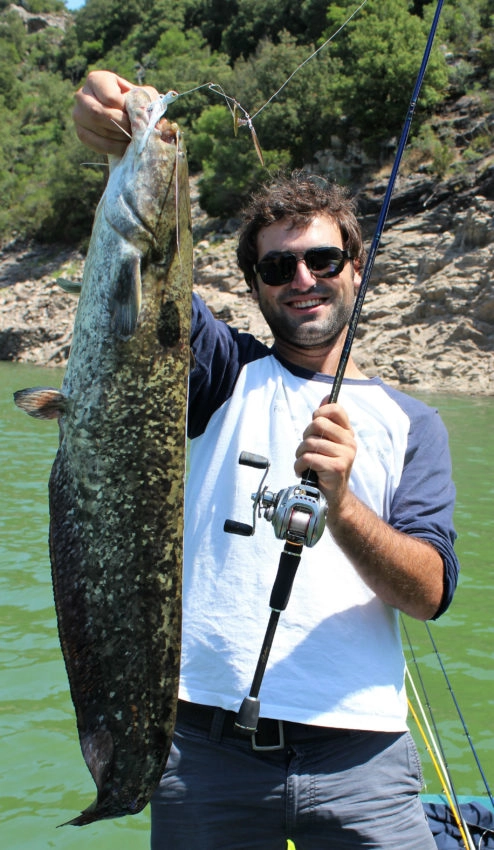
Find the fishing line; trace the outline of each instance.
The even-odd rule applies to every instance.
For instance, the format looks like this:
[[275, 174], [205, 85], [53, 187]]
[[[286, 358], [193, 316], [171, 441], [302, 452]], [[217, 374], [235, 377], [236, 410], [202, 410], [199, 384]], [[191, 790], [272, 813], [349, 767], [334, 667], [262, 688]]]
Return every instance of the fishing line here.
[[[249, 114], [238, 101], [228, 96], [218, 84], [211, 83], [209, 87], [211, 91], [216, 91], [224, 97], [230, 110], [233, 114], [234, 126], [234, 133], [237, 134], [238, 126], [247, 126], [250, 131], [254, 147], [262, 165], [264, 165], [264, 159], [262, 151], [253, 123], [254, 119], [278, 96], [288, 84], [298, 71], [300, 70], [326, 47], [348, 24], [366, 4], [369, 0], [364, 0], [335, 32], [318, 48], [299, 65], [265, 103], [251, 116]], [[240, 109], [244, 115], [243, 119], [237, 119], [237, 109]], [[234, 104], [233, 111], [230, 105], [230, 100]]]
[[120, 125], [115, 119], [111, 118], [111, 122], [125, 135], [131, 140], [132, 138], [131, 134]]
[[[369, 0], [364, 0], [360, 4], [331, 36], [301, 63], [293, 71], [283, 83], [255, 113], [251, 116], [245, 108], [233, 97], [227, 94], [220, 84], [212, 82], [200, 84], [182, 92], [174, 92], [176, 99], [205, 88], [222, 97], [225, 101], [229, 110], [233, 117], [235, 136], [239, 126], [247, 126], [250, 131], [255, 150], [263, 166], [264, 160], [262, 152], [253, 123], [254, 119], [281, 93], [295, 75], [299, 71], [333, 41], [366, 4]], [[244, 118], [238, 118], [238, 109], [242, 112]], [[164, 99], [167, 95], [159, 95], [160, 99]]]
[[440, 749], [441, 755], [445, 765], [445, 769], [450, 776], [445, 752], [441, 742], [441, 739], [432, 708], [420, 669], [405, 622], [404, 618], [400, 613], [400, 618], [401, 626], [406, 637], [409, 649], [419, 682], [422, 690], [434, 731]]
[[[245, 119], [238, 122], [241, 125], [246, 124], [252, 132], [253, 128], [252, 123], [257, 116], [281, 93], [295, 75], [299, 71], [316, 56], [331, 42], [336, 38], [339, 34], [360, 11], [366, 5], [369, 0], [364, 0], [351, 14], [337, 30], [318, 48], [297, 66], [294, 70], [283, 83], [255, 113], [251, 116], [237, 100], [226, 94], [220, 85], [215, 83], [205, 84], [209, 86], [210, 90], [215, 91], [223, 97], [224, 97], [231, 112], [230, 102], [244, 113]], [[194, 91], [205, 86], [202, 85], [188, 91]], [[190, 92], [179, 93], [186, 94]]]
[[494, 799], [479, 758], [472, 740], [463, 715], [452, 687], [451, 683], [447, 674], [438, 649], [429, 626], [426, 621], [425, 626], [435, 653], [448, 688], [455, 706], [456, 710], [477, 765], [492, 806], [494, 807]]
[[400, 622], [405, 635], [419, 681], [425, 700], [434, 731], [434, 735], [430, 727], [421, 701], [407, 664], [405, 669], [415, 697], [434, 748], [434, 754], [431, 749], [428, 740], [409, 699], [408, 705], [431, 758], [432, 763], [442, 783], [447, 800], [461, 834], [467, 850], [475, 850], [468, 827], [462, 813], [459, 801], [448, 764], [432, 708], [425, 685], [403, 616], [400, 614]]
[[366, 4], [369, 0], [364, 0], [335, 32], [318, 48], [299, 65], [289, 76], [277, 91], [267, 100], [265, 104], [256, 111], [251, 117], [252, 122], [266, 107], [270, 103], [278, 96], [299, 70], [300, 70], [326, 47], [349, 23], [359, 12]]
[[188, 90], [181, 92], [177, 93], [179, 97], [181, 97], [189, 94], [204, 88], [210, 88], [213, 84], [214, 83], [207, 82], [206, 83], [200, 84]]
[[[167, 106], [171, 101], [170, 95], [174, 100], [205, 88], [222, 97], [225, 101], [233, 119], [235, 136], [239, 126], [248, 126], [255, 149], [261, 163], [264, 167], [264, 159], [262, 151], [253, 122], [254, 118], [258, 116], [283, 90], [298, 71], [302, 68], [325, 48], [348, 24], [366, 4], [369, 0], [364, 0], [331, 36], [293, 71], [276, 92], [251, 116], [243, 106], [234, 98], [226, 93], [221, 84], [210, 82], [200, 84], [182, 92], [171, 91], [159, 95], [157, 101], [153, 101], [153, 112], [149, 120], [149, 132], [151, 132], [166, 110]], [[112, 118], [111, 122], [126, 136], [130, 139], [131, 135]], [[158, 105], [161, 100], [163, 108], [161, 113]], [[243, 118], [238, 117], [239, 110], [243, 113]]]
[[438, 0], [437, 6], [427, 41], [422, 61], [409, 105], [388, 184], [373, 240], [369, 252], [362, 277], [362, 281], [356, 299], [348, 330], [336, 372], [330, 398], [330, 403], [336, 401], [348, 362], [366, 292], [385, 223], [400, 164], [407, 141], [413, 116], [428, 63], [444, 0]]
[[[227, 103], [229, 109], [233, 114], [232, 104], [243, 112], [245, 118], [245, 124], [249, 125], [249, 129], [251, 129], [250, 124], [283, 90], [297, 73], [309, 62], [331, 43], [359, 12], [367, 4], [368, 0], [364, 0], [325, 42], [297, 66], [294, 70], [283, 83], [253, 115], [249, 114], [236, 99], [226, 94], [221, 85], [213, 82], [201, 84], [183, 92], [178, 93], [180, 97], [204, 88], [207, 88], [223, 97]], [[240, 120], [239, 124], [243, 124], [244, 122]]]
[[408, 699], [408, 706], [426, 746], [428, 753], [442, 783], [445, 795], [459, 830], [461, 838], [467, 850], [475, 850], [475, 846], [468, 830], [460, 809], [456, 809], [453, 803], [447, 782], [445, 782], [445, 777], [441, 772], [439, 764], [430, 746], [429, 742], [412, 703]]
[[[426, 44], [421, 64], [412, 94], [396, 153], [390, 177], [379, 216], [375, 232], [367, 258], [360, 286], [356, 298], [342, 350], [336, 370], [331, 391], [329, 397], [329, 403], [336, 403], [348, 363], [368, 285], [390, 205], [391, 199], [403, 154], [407, 141], [413, 116], [428, 63], [444, 0], [438, 0], [437, 6]], [[317, 474], [310, 468], [302, 475], [302, 482], [317, 484]]]
[[434, 758], [433, 762], [442, 784], [443, 790], [453, 793], [453, 784], [451, 774], [449, 768], [443, 759], [441, 741], [435, 737], [428, 721], [425, 710], [407, 664], [405, 667], [405, 673], [420, 711], [425, 728], [427, 731], [427, 736], [423, 727], [419, 724], [417, 715], [414, 710], [413, 705], [409, 697], [407, 697], [408, 706], [412, 713], [430, 755], [434, 754]]

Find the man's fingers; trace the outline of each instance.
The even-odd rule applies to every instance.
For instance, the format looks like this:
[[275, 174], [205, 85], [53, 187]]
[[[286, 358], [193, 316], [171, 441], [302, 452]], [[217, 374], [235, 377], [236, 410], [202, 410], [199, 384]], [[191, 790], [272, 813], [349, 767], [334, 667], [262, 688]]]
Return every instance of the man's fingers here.
[[[75, 102], [72, 115], [78, 137], [86, 145], [97, 152], [122, 155], [128, 143], [131, 127], [125, 107], [125, 96], [135, 85], [113, 73], [105, 71], [94, 71], [89, 74], [84, 85], [75, 93]], [[155, 100], [159, 94], [152, 86], [144, 86], [144, 90], [148, 92], [151, 100]]]

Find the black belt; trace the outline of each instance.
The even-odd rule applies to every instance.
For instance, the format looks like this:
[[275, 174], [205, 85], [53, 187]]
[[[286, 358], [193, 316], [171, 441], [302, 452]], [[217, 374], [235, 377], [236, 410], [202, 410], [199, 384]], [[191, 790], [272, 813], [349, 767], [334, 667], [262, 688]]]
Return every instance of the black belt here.
[[[352, 730], [309, 725], [293, 722], [260, 717], [258, 723], [257, 731], [251, 738], [252, 748], [257, 751], [268, 751], [281, 750], [292, 744], [312, 741], [323, 738], [327, 740], [339, 737], [347, 737], [352, 734]], [[246, 737], [234, 726], [238, 714], [224, 709], [178, 700], [177, 721], [208, 732], [210, 740], [219, 742], [223, 737], [240, 739]]]

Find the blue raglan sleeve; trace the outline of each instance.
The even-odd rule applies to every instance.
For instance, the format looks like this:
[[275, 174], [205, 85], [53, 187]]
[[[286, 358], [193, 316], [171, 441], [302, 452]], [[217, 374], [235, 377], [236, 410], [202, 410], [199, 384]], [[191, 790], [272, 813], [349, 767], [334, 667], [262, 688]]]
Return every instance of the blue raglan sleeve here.
[[395, 528], [403, 532], [425, 540], [432, 544], [443, 558], [444, 566], [444, 589], [440, 607], [433, 618], [436, 619], [445, 612], [452, 600], [458, 582], [459, 564], [453, 547], [456, 536], [453, 523], [455, 496], [447, 431], [437, 411], [410, 398], [406, 403], [409, 407], [410, 425], [407, 449], [402, 477], [393, 499], [389, 523]]
[[249, 334], [239, 332], [222, 321], [216, 319], [203, 301], [194, 292], [192, 304], [191, 345], [191, 370], [189, 380], [188, 437], [193, 438], [203, 433], [212, 415], [231, 395], [239, 373], [243, 365], [266, 355], [269, 349]]

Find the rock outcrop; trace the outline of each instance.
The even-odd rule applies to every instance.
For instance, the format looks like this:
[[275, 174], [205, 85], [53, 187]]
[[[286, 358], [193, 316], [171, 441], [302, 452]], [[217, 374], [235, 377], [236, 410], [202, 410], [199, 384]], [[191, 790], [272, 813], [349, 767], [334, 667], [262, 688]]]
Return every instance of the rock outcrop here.
[[16, 13], [22, 20], [28, 33], [34, 33], [47, 28], [51, 27], [65, 31], [69, 23], [73, 20], [73, 16], [68, 12], [60, 14], [54, 14], [45, 12], [35, 13], [29, 11], [20, 5], [10, 3], [9, 10]]

